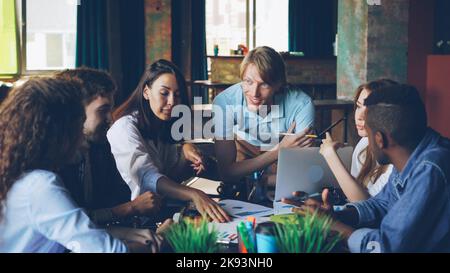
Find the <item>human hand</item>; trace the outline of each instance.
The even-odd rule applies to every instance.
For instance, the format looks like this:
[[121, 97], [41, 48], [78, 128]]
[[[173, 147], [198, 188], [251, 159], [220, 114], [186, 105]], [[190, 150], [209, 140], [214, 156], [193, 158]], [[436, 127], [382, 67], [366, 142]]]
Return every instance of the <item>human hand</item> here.
[[185, 158], [192, 163], [191, 166], [193, 168], [197, 175], [206, 170], [206, 169], [201, 151], [194, 145], [189, 143], [185, 144], [184, 144], [182, 148], [183, 152]]
[[141, 216], [148, 216], [156, 214], [160, 209], [161, 207], [161, 197], [158, 195], [148, 191], [139, 196], [131, 202], [131, 204], [132, 210], [134, 215]]
[[156, 253], [160, 252], [164, 241], [163, 237], [160, 235], [155, 234], [154, 232], [150, 231], [149, 235], [149, 239], [144, 243], [138, 242], [133, 242], [125, 241], [126, 244], [131, 252], [136, 253]]
[[161, 235], [163, 235], [170, 227], [174, 222], [172, 219], [166, 219], [163, 224], [158, 227], [156, 231], [156, 234]]
[[[293, 212], [303, 215], [307, 213], [312, 213], [317, 212], [328, 215], [333, 216], [333, 205], [331, 204], [329, 194], [330, 194], [329, 189], [324, 189], [321, 196], [323, 201], [319, 201], [315, 199], [310, 198], [305, 201], [296, 201], [295, 199], [283, 198], [280, 200], [284, 203], [296, 206], [298, 208], [293, 208]], [[295, 197], [300, 197], [306, 194], [302, 192], [294, 192], [293, 195]]]
[[[297, 207], [292, 209], [293, 212], [303, 216], [309, 213], [310, 214], [317, 213], [323, 216], [328, 216], [332, 218], [332, 222], [330, 228], [331, 230], [339, 233], [344, 239], [348, 239], [351, 235], [353, 233], [354, 229], [348, 225], [338, 220], [335, 213], [334, 214], [333, 205], [330, 200], [330, 193], [329, 189], [324, 189], [322, 193], [322, 201], [315, 200], [310, 198], [303, 202], [296, 201], [292, 199], [281, 199], [282, 202], [296, 206]], [[297, 197], [306, 193], [298, 192], [294, 192], [293, 195]]]
[[314, 144], [314, 139], [310, 137], [306, 136], [313, 134], [313, 130], [311, 128], [307, 128], [301, 132], [297, 134], [293, 134], [296, 125], [295, 121], [289, 129], [287, 133], [283, 138], [279, 144], [279, 148], [284, 148], [305, 147], [310, 147]]
[[333, 154], [336, 154], [336, 150], [344, 146], [342, 143], [333, 140], [329, 132], [326, 133], [326, 138], [322, 140], [322, 144], [321, 144], [319, 152], [326, 158]]
[[226, 213], [224, 209], [218, 205], [215, 201], [208, 197], [204, 192], [197, 190], [193, 190], [192, 199], [193, 203], [194, 203], [196, 208], [201, 215], [205, 217], [208, 217], [217, 222], [222, 223], [231, 221], [230, 216]]
[[148, 229], [140, 229], [124, 227], [112, 226], [111, 226], [106, 229], [109, 234], [114, 237], [121, 240], [134, 243], [147, 244], [147, 241], [152, 240], [152, 231]]

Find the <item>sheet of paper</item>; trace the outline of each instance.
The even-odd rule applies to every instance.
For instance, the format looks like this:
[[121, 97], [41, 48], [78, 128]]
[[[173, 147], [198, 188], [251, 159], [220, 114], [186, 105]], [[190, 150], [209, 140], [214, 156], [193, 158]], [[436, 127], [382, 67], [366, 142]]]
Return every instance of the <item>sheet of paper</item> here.
[[211, 226], [215, 226], [219, 233], [218, 242], [227, 243], [237, 243], [237, 226], [241, 221], [246, 221], [247, 217], [252, 216], [256, 218], [256, 224], [260, 223], [270, 221], [270, 217], [273, 213], [273, 209], [271, 208], [255, 204], [236, 200], [230, 200], [228, 199], [219, 201], [219, 205], [234, 219], [230, 222], [226, 223], [210, 223]]
[[219, 194], [217, 190], [221, 182], [220, 181], [216, 181], [203, 178], [196, 177], [189, 181], [186, 185], [193, 188], [198, 189], [206, 193], [206, 194], [217, 195]]
[[273, 209], [271, 208], [255, 204], [241, 201], [237, 200], [232, 200], [229, 199], [225, 200], [220, 200], [219, 205], [231, 216], [237, 218], [246, 218], [249, 216], [259, 217], [268, 215], [273, 214]]
[[288, 214], [292, 213], [292, 209], [296, 207], [297, 206], [290, 205], [279, 201], [275, 201], [273, 204], [274, 210], [274, 215]]

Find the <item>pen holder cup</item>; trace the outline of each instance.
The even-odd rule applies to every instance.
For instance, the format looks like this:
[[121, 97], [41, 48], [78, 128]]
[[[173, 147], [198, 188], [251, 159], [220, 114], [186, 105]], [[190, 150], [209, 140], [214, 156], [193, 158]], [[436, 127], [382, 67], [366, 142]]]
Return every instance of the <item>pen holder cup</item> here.
[[[249, 237], [248, 233], [243, 236], [238, 227], [237, 231], [238, 241], [238, 253], [254, 253], [256, 250], [256, 253], [278, 253], [278, 248], [275, 235], [275, 223], [271, 222], [263, 222], [265, 223], [258, 224], [254, 234], [254, 238]], [[248, 245], [254, 246], [254, 250], [252, 249], [248, 249]]]
[[263, 222], [265, 223], [258, 224], [255, 232], [256, 234], [256, 242], [257, 252], [260, 253], [278, 253], [278, 249], [275, 234], [275, 223], [271, 222]]

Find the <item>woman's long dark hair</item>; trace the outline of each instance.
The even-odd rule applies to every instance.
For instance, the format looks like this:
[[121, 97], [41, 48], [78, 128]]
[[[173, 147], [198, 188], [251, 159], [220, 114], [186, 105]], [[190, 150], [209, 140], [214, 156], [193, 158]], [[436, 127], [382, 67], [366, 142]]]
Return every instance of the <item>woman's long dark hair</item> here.
[[8, 97], [0, 106], [0, 220], [1, 218], [2, 206], [8, 192], [16, 181], [24, 172], [36, 169], [54, 171], [69, 158], [74, 154], [82, 138], [82, 129], [85, 115], [80, 92], [81, 86], [77, 83], [61, 79], [41, 78], [39, 79], [31, 79], [18, 88], [13, 89]]
[[138, 128], [141, 134], [144, 138], [167, 143], [175, 143], [171, 135], [171, 128], [176, 119], [174, 118], [168, 121], [161, 121], [153, 112], [148, 101], [143, 98], [144, 90], [147, 85], [150, 88], [155, 81], [163, 74], [171, 74], [175, 76], [180, 94], [180, 104], [187, 105], [189, 106], [189, 102], [186, 85], [184, 77], [180, 71], [172, 62], [161, 59], [148, 66], [144, 72], [137, 87], [131, 95], [113, 114], [113, 120], [115, 121], [124, 116], [137, 112]]

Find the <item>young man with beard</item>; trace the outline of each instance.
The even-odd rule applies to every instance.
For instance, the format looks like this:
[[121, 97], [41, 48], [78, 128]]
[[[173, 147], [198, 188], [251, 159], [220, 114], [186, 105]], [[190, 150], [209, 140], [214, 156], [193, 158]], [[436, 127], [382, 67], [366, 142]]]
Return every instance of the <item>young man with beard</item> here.
[[133, 216], [154, 216], [160, 210], [160, 197], [150, 192], [145, 193], [130, 201], [131, 194], [129, 188], [122, 179], [116, 167], [106, 135], [112, 120], [112, 110], [114, 102], [114, 97], [117, 87], [110, 75], [105, 72], [88, 68], [79, 68], [71, 70], [67, 70], [59, 73], [55, 77], [79, 81], [84, 88], [83, 92], [83, 103], [85, 107], [86, 119], [83, 129], [85, 140], [78, 153], [75, 161], [61, 169], [59, 173], [76, 202], [87, 211], [92, 220], [99, 225], [127, 219]]

